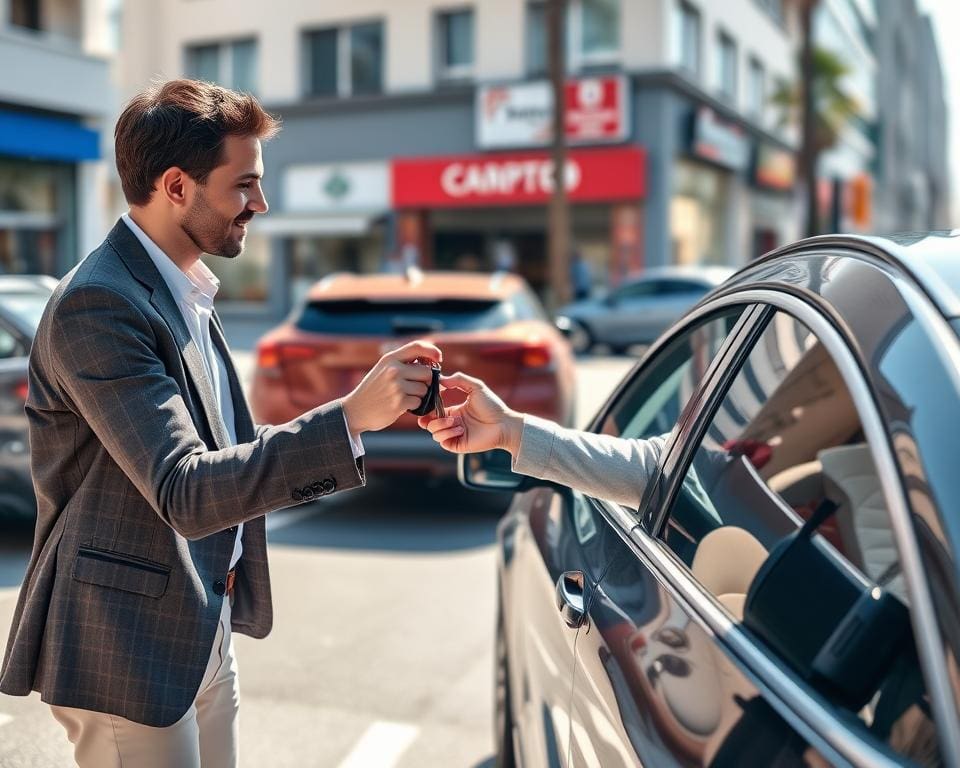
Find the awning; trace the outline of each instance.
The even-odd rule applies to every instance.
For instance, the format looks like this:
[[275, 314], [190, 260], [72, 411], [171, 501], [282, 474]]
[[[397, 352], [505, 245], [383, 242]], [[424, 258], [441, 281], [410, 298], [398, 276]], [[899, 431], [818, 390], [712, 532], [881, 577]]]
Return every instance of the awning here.
[[367, 233], [373, 220], [386, 212], [372, 213], [356, 214], [331, 214], [327, 215], [309, 214], [277, 214], [269, 213], [253, 220], [252, 231], [271, 236], [322, 235], [337, 236], [360, 235]]
[[99, 133], [80, 124], [66, 120], [29, 114], [24, 114], [0, 110], [0, 155], [75, 162], [97, 160], [101, 158]]

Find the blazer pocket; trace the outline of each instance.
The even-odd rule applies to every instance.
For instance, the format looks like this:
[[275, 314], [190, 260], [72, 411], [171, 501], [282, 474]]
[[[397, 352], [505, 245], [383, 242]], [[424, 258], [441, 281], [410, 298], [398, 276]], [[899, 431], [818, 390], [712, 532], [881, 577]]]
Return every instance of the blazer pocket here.
[[121, 553], [87, 547], [80, 547], [74, 564], [73, 578], [77, 581], [139, 594], [158, 599], [165, 593], [169, 578], [170, 568], [161, 564]]

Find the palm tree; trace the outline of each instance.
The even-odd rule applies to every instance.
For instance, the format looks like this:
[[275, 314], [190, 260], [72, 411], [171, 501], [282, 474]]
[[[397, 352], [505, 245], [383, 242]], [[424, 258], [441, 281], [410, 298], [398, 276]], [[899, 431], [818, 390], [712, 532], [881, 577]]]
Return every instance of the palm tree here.
[[[795, 83], [781, 82], [772, 96], [772, 101], [780, 110], [781, 127], [789, 123], [800, 123], [802, 127], [802, 144], [800, 156], [800, 175], [804, 183], [807, 206], [806, 235], [811, 236], [819, 233], [817, 197], [817, 161], [820, 154], [836, 145], [845, 126], [862, 113], [858, 102], [844, 90], [843, 81], [850, 70], [843, 60], [831, 51], [812, 46], [808, 77], [802, 77]], [[810, 107], [804, 110], [804, 103], [809, 97]], [[806, 69], [801, 61], [800, 70]]]

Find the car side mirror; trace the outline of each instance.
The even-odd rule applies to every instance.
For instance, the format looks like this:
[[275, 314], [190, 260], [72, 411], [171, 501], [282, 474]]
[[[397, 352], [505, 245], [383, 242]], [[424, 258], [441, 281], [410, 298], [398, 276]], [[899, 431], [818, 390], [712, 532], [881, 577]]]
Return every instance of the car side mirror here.
[[511, 455], [506, 451], [498, 449], [484, 452], [458, 455], [458, 480], [467, 488], [475, 490], [501, 492], [518, 490], [525, 483], [526, 477], [511, 471]]

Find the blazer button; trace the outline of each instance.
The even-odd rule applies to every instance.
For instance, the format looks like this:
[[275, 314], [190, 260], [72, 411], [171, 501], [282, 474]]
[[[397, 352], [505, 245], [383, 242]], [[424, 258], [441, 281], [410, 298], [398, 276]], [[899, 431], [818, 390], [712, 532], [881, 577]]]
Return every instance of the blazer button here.
[[304, 500], [310, 500], [314, 498], [315, 494], [313, 490], [310, 486], [305, 486], [301, 491]]
[[292, 494], [293, 499], [298, 502], [303, 500], [303, 496], [300, 489], [295, 489]]
[[311, 487], [314, 492], [319, 495], [322, 495], [325, 491], [322, 484], [318, 481], [311, 484]]
[[213, 585], [213, 592], [218, 596], [223, 596], [226, 590], [226, 586], [224, 582], [220, 580], [216, 580]]
[[336, 483], [332, 478], [328, 478], [323, 481], [323, 488], [325, 493], [332, 493], [336, 488]]
[[229, 528], [229, 532], [236, 532], [238, 527], [236, 526], [232, 526]]

